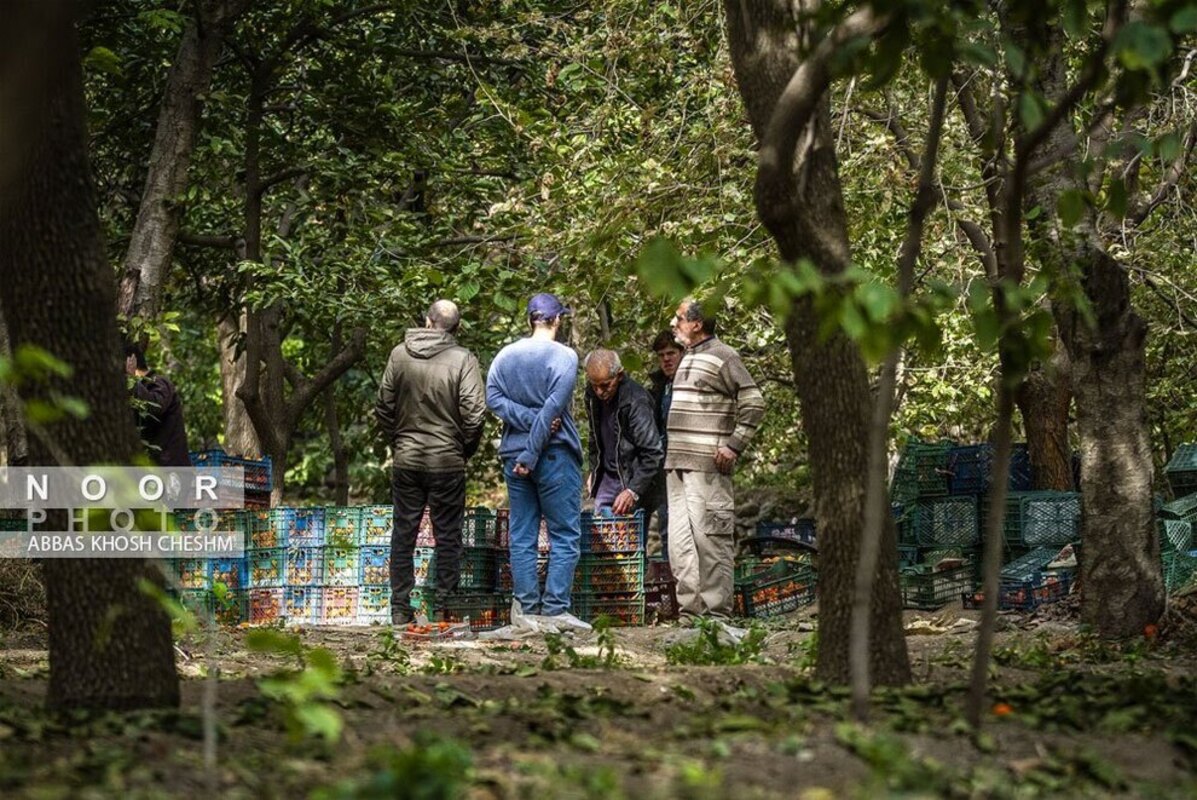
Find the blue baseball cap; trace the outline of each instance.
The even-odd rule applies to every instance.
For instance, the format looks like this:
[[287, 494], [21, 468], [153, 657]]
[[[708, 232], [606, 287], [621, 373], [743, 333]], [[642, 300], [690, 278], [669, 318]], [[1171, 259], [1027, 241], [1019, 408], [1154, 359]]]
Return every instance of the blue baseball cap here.
[[542, 319], [553, 319], [563, 315], [567, 315], [572, 313], [571, 309], [561, 303], [555, 295], [547, 293], [543, 293], [533, 296], [529, 301], [527, 307], [527, 315]]

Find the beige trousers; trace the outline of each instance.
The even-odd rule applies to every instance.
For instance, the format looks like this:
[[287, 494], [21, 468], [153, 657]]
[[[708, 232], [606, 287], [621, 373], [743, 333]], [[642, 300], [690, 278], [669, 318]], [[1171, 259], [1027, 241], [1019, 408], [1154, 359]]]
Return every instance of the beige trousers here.
[[670, 564], [677, 583], [676, 589], [681, 616], [691, 618], [699, 616], [730, 617], [733, 611], [734, 551], [734, 499], [731, 476], [720, 473], [671, 470], [666, 475], [668, 506], [668, 543]]

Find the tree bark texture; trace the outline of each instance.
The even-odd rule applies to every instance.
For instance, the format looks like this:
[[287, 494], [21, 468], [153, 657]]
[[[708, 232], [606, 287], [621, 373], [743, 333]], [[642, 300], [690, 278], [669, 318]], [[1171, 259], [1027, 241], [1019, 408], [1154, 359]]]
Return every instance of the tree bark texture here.
[[[55, 465], [64, 457], [75, 464], [128, 463], [140, 449], [125, 388], [116, 321], [114, 278], [105, 258], [89, 169], [81, 68], [70, 3], [40, 3], [29, 1], [11, 7], [0, 35], [0, 77], [6, 102], [21, 107], [18, 113], [0, 115], [0, 129], [20, 124], [20, 131], [3, 130], [0, 141], [19, 145], [5, 150], [0, 191], [0, 299], [13, 348], [34, 344], [73, 366], [72, 376], [21, 384], [22, 399], [52, 402], [55, 392], [83, 399], [91, 410], [86, 420], [67, 416], [61, 421], [30, 429], [29, 456], [32, 464]], [[44, 564], [49, 620], [50, 674], [47, 701], [52, 708], [126, 709], [177, 705], [179, 694], [169, 620], [164, 611], [137, 588], [142, 577], [162, 585], [161, 573], [151, 562], [133, 559], [78, 560], [48, 559]], [[28, 41], [54, 44], [26, 50]]]
[[[1104, 248], [1092, 208], [1073, 229], [1060, 229], [1055, 201], [1064, 190], [1087, 190], [1084, 178], [1076, 171], [1080, 156], [1077, 133], [1069, 117], [1044, 141], [1043, 152], [1070, 153], [1028, 187], [1028, 207], [1039, 203], [1052, 226], [1042, 234], [1047, 240], [1045, 249], [1060, 274], [1072, 269], [1079, 277], [1079, 287], [1092, 309], [1096, 324], [1090, 325], [1069, 300], [1053, 302], [1053, 311], [1070, 363], [1081, 455], [1081, 491], [1084, 510], [1081, 559], [1082, 619], [1100, 634], [1113, 637], [1139, 636], [1146, 625], [1157, 622], [1164, 610], [1165, 596], [1153, 510], [1152, 485], [1154, 470], [1146, 408], [1145, 344], [1148, 326], [1132, 307], [1127, 270]], [[1057, 33], [1052, 57], [1039, 64], [1043, 95], [1051, 102], [1059, 102], [1069, 87], [1061, 33]]]
[[232, 313], [218, 322], [219, 353], [223, 403], [222, 407], [225, 450], [231, 454], [249, 458], [261, 458], [262, 448], [244, 405], [236, 394], [245, 379], [245, 353], [238, 351], [239, 334], [246, 321], [246, 314], [242, 312], [239, 320]]
[[1072, 400], [1070, 365], [1067, 353], [1062, 344], [1057, 342], [1055, 353], [1048, 361], [1033, 368], [1017, 391], [1016, 400], [1023, 422], [1034, 480], [1034, 489], [1041, 490], [1074, 491], [1069, 435], [1069, 416]]
[[[863, 528], [869, 416], [871, 400], [867, 370], [858, 348], [842, 334], [820, 342], [817, 314], [809, 297], [795, 301], [785, 328], [804, 425], [809, 441], [820, 549], [817, 676], [842, 685], [850, 682], [849, 633], [861, 532]], [[808, 257], [825, 274], [839, 273], [850, 261], [846, 218], [825, 90], [820, 92], [809, 125], [800, 132], [793, 172], [757, 184], [757, 211], [777, 242], [781, 258], [790, 263]], [[761, 0], [725, 1], [730, 49], [737, 82], [753, 129], [762, 142], [784, 89], [802, 63], [799, 19], [791, 5]], [[876, 684], [905, 684], [911, 678], [902, 625], [896, 554], [896, 533], [892, 520], [886, 518], [870, 609], [869, 671]]]
[[[0, 463], [8, 467], [28, 464], [28, 446], [20, 399], [15, 387], [5, 382], [0, 388], [0, 445], [3, 449], [3, 456]], [[12, 354], [9, 344], [7, 324], [0, 308], [0, 358], [10, 358]]]
[[190, 160], [200, 123], [202, 97], [209, 87], [214, 66], [229, 28], [248, 4], [248, 0], [205, 0], [196, 4], [197, 16], [191, 19], [184, 31], [175, 60], [168, 73], [149, 163], [149, 168], [129, 246], [124, 260], [118, 296], [118, 313], [126, 317], [156, 318], [161, 308], [164, 280], [170, 266], [179, 224], [179, 197], [186, 188]]

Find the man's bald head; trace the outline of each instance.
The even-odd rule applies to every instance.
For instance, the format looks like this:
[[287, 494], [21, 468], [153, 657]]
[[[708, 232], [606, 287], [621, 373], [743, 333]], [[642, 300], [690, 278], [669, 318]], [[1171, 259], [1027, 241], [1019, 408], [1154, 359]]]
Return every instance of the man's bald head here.
[[433, 329], [445, 331], [451, 333], [455, 333], [460, 325], [461, 316], [457, 305], [452, 301], [444, 299], [439, 299], [430, 306], [426, 314], [427, 326]]
[[585, 362], [587, 378], [597, 381], [609, 380], [619, 374], [622, 370], [620, 358], [615, 351], [607, 349], [596, 349], [590, 353]]

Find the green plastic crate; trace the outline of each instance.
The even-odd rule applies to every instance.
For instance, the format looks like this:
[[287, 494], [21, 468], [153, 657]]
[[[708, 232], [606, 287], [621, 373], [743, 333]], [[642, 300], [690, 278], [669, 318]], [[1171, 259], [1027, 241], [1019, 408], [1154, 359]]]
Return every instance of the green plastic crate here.
[[921, 546], [973, 546], [979, 542], [979, 531], [978, 508], [975, 498], [963, 496], [918, 499], [908, 507], [907, 512], [915, 543]]
[[900, 575], [900, 583], [904, 608], [934, 610], [959, 600], [965, 594], [973, 591], [975, 578], [974, 568], [972, 564], [966, 563], [959, 566], [936, 571], [931, 564], [923, 564], [901, 570]]
[[579, 560], [575, 573], [574, 591], [581, 593], [634, 593], [643, 591], [644, 583], [645, 556], [642, 552], [629, 554], [593, 555], [582, 556]]
[[1071, 492], [1040, 491], [1011, 493], [1007, 499], [1004, 529], [1007, 544], [1029, 547], [1064, 545], [1078, 541], [1080, 537], [1081, 497], [1079, 493]]
[[329, 547], [345, 548], [358, 546], [364, 539], [362, 532], [363, 507], [326, 507], [324, 511], [325, 543]]
[[952, 441], [926, 442], [912, 438], [904, 448], [895, 471], [891, 487], [891, 498], [893, 502], [905, 504], [920, 498], [944, 496], [949, 493], [949, 478], [948, 459], [955, 445]]
[[1189, 443], [1181, 445], [1175, 450], [1164, 471], [1170, 485], [1174, 497], [1181, 498], [1197, 494], [1197, 444]]
[[1169, 551], [1162, 556], [1165, 585], [1169, 594], [1176, 594], [1197, 584], [1197, 551]]

